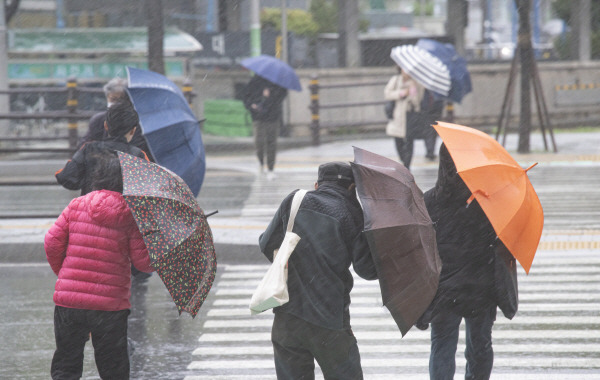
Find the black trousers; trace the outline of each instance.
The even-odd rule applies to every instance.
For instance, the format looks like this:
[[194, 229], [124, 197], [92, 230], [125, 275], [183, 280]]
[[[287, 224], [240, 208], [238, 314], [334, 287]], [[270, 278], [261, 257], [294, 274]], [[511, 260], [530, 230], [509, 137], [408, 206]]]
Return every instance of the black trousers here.
[[401, 161], [407, 169], [410, 169], [410, 164], [412, 160], [413, 153], [414, 139], [401, 138], [395, 137], [394, 139], [397, 152]]
[[272, 171], [275, 163], [277, 146], [277, 140], [279, 132], [279, 121], [254, 121], [253, 124], [254, 130], [255, 144], [257, 157], [261, 166], [264, 166], [265, 155], [266, 157], [268, 171]]
[[363, 375], [360, 360], [360, 356], [356, 340], [350, 329], [338, 330], [327, 329], [307, 322], [288, 313], [278, 312], [275, 316], [272, 331], [272, 341], [274, 349], [274, 357], [277, 376], [278, 380], [313, 380], [315, 376], [314, 372], [315, 368], [314, 361], [318, 363], [326, 380], [363, 380]]
[[55, 306], [54, 320], [56, 347], [51, 366], [51, 377], [55, 380], [80, 379], [82, 375], [85, 344], [91, 334], [95, 360], [99, 374], [102, 379], [129, 379], [130, 366], [127, 346], [127, 320], [130, 310], [112, 311], [104, 311], [77, 309]]

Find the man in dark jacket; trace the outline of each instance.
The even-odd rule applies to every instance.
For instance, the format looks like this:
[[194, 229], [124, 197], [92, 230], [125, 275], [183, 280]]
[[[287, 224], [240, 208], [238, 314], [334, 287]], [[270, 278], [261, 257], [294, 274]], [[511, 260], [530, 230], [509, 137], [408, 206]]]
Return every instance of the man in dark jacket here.
[[[505, 300], [499, 298], [495, 278], [496, 251], [504, 247], [477, 201], [473, 200], [467, 207], [467, 201], [472, 194], [460, 176], [446, 146], [442, 144], [439, 155], [439, 170], [436, 186], [424, 194], [425, 204], [436, 229], [436, 238], [442, 266], [438, 290], [431, 304], [417, 324], [418, 328], [424, 328], [431, 322], [431, 349], [429, 366], [430, 380], [450, 380], [454, 378], [455, 368], [455, 358], [461, 321], [465, 319], [466, 344], [465, 355], [467, 362], [465, 373], [465, 380], [489, 380], [493, 364], [492, 329], [496, 316], [497, 305], [501, 307], [507, 317], [512, 318], [516, 310], [509, 316], [504, 308]], [[509, 296], [510, 289], [503, 289], [500, 293]]]
[[260, 166], [261, 173], [264, 166], [264, 158], [266, 153], [267, 166], [268, 170], [267, 177], [271, 181], [274, 177], [273, 171], [275, 162], [277, 139], [279, 132], [279, 127], [282, 117], [282, 103], [287, 94], [287, 90], [255, 74], [243, 90], [243, 102], [246, 109], [250, 112], [253, 122], [256, 151]]
[[[293, 230], [301, 238], [288, 263], [288, 280], [289, 302], [274, 309], [275, 315], [272, 331], [276, 370], [278, 379], [314, 379], [314, 360], [316, 359], [326, 379], [363, 379], [356, 339], [351, 331], [349, 309], [353, 278], [349, 269], [351, 264], [359, 276], [369, 280], [377, 279], [376, 270], [367, 241], [363, 234], [363, 215], [354, 190], [355, 185], [351, 167], [348, 163], [333, 162], [320, 165], [315, 190], [306, 193], [295, 219]], [[273, 261], [273, 251], [282, 244], [295, 191], [284, 199], [267, 229], [259, 238], [260, 249], [269, 260]]]
[[64, 168], [55, 173], [56, 178], [59, 184], [68, 189], [73, 190], [81, 190], [81, 195], [84, 195], [92, 191], [90, 179], [91, 174], [96, 162], [99, 151], [107, 150], [114, 151], [121, 151], [147, 160], [148, 158], [144, 151], [130, 144], [137, 128], [139, 128], [139, 119], [137, 113], [130, 102], [127, 100], [111, 106], [106, 113], [106, 120], [104, 123], [108, 136], [104, 141], [95, 141], [84, 144], [73, 156], [66, 164]]

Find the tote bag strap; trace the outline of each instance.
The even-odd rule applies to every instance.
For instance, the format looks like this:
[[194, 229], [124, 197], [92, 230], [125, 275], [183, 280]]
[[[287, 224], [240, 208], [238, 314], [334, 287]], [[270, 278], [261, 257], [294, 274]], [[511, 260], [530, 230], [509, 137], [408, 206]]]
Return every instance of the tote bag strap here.
[[290, 211], [290, 215], [287, 226], [287, 232], [291, 232], [292, 231], [297, 212], [304, 197], [307, 192], [307, 190], [298, 190], [295, 194], [292, 203]]

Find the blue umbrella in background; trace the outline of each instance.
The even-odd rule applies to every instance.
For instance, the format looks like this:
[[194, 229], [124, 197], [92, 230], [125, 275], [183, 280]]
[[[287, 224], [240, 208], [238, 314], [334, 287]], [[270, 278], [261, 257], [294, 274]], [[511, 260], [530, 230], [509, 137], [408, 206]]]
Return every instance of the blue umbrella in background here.
[[281, 87], [297, 91], [301, 91], [302, 89], [299, 79], [293, 68], [283, 61], [271, 56], [265, 55], [260, 55], [260, 56], [248, 58], [241, 61], [241, 65], [261, 77]]
[[452, 101], [460, 103], [465, 95], [472, 91], [470, 75], [467, 68], [466, 60], [458, 55], [452, 44], [439, 42], [431, 39], [421, 38], [416, 45], [439, 59], [448, 67], [450, 73], [451, 85], [450, 90], [447, 97]]
[[163, 75], [150, 71], [128, 67], [128, 92], [134, 106], [139, 115], [142, 132], [157, 163], [173, 172], [183, 179], [196, 197], [199, 192], [205, 175], [205, 152], [200, 131], [199, 123], [189, 106], [181, 90], [172, 82]]

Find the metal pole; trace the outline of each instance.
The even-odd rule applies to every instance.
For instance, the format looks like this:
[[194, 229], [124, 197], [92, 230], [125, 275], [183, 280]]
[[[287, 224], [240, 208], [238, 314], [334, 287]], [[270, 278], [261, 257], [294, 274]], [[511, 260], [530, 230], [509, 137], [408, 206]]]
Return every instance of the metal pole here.
[[[4, 1], [0, 2], [0, 91], [5, 91], [9, 89], [8, 80], [8, 59], [7, 36], [7, 31], [6, 27]], [[9, 95], [0, 94], [0, 113], [4, 114], [9, 112]], [[0, 120], [0, 126], [3, 127], [8, 123], [4, 120]]]
[[259, 10], [260, 8], [259, 0], [251, 0], [250, 7], [251, 5], [250, 14], [250, 53], [252, 57], [261, 55], [261, 37], [260, 12]]
[[311, 78], [309, 87], [310, 89], [310, 96], [311, 102], [309, 107], [311, 111], [311, 124], [312, 146], [320, 146], [320, 136], [319, 113], [319, 81], [317, 76], [313, 75]]
[[282, 45], [281, 58], [284, 62], [288, 63], [288, 43], [287, 36], [288, 32], [287, 23], [287, 0], [281, 0], [281, 25]]
[[[77, 86], [77, 82], [76, 78], [72, 77], [67, 80], [67, 109], [70, 114], [74, 114], [77, 113], [78, 99], [77, 100], [78, 93]], [[77, 146], [78, 138], [78, 123], [76, 118], [68, 118], [68, 126], [69, 148], [74, 148]]]
[[[288, 61], [288, 41], [287, 37], [288, 33], [287, 22], [287, 0], [281, 0], [281, 57], [280, 55], [281, 60], [287, 63]], [[289, 117], [290, 100], [288, 95], [284, 101], [282, 105], [282, 129], [280, 135], [287, 138], [290, 134], [288, 123]]]
[[206, 21], [205, 30], [207, 33], [211, 33], [215, 31], [215, 4], [216, 0], [207, 0], [206, 9]]
[[192, 107], [193, 101], [193, 99], [196, 95], [193, 91], [192, 83], [190, 79], [186, 78], [183, 84], [182, 91], [187, 101], [189, 106]]
[[57, 29], [61, 29], [65, 27], [64, 16], [63, 18], [64, 11], [64, 7], [63, 0], [56, 0], [56, 27]]

